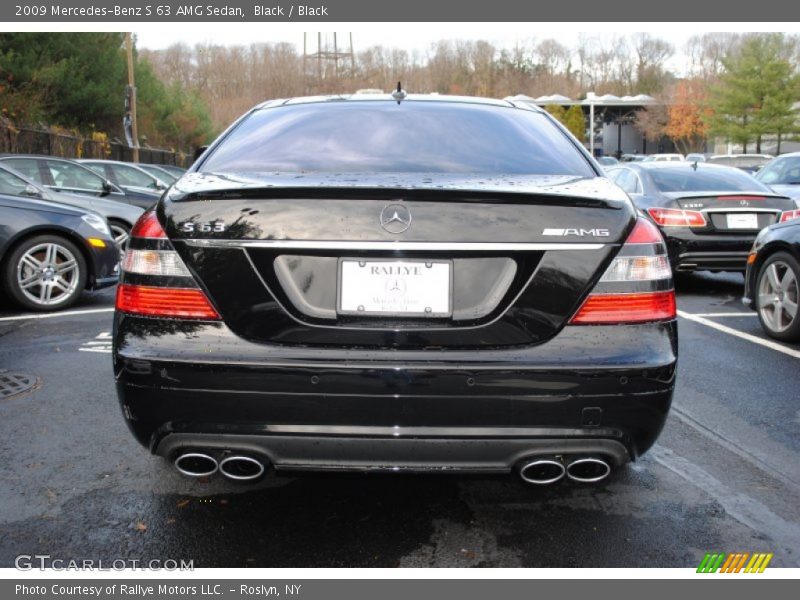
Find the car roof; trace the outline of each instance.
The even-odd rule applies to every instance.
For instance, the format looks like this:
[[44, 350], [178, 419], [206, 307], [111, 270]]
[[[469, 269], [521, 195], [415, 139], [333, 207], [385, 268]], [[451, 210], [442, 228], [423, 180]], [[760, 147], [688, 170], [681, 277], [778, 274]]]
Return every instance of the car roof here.
[[[289, 106], [307, 104], [332, 103], [345, 102], [351, 103], [356, 102], [397, 102], [396, 98], [390, 93], [383, 93], [379, 94], [355, 94], [310, 96], [271, 100], [258, 104], [253, 110], [283, 106]], [[519, 102], [508, 99], [498, 99], [482, 97], [430, 94], [407, 94], [400, 102], [429, 102], [451, 104], [474, 104], [510, 108], [516, 108], [533, 112], [545, 112], [542, 108], [523, 102]]]

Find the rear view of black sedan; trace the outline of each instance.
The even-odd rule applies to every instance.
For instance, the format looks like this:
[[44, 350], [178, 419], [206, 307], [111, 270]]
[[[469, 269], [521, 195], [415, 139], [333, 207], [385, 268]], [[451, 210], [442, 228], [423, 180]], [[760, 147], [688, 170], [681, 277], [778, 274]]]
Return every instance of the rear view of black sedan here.
[[114, 370], [123, 414], [136, 439], [187, 475], [253, 480], [269, 469], [505, 473], [516, 471], [526, 482], [601, 481], [616, 467], [640, 456], [654, 443], [667, 417], [675, 382], [677, 340], [673, 286], [663, 238], [649, 220], [639, 218], [629, 198], [605, 177], [583, 148], [544, 111], [507, 102], [437, 96], [392, 96], [297, 99], [264, 103], [235, 123], [135, 226], [124, 263], [114, 327]]
[[609, 177], [627, 192], [638, 208], [657, 224], [666, 240], [671, 266], [677, 271], [709, 270], [714, 271], [745, 271], [748, 253], [758, 232], [771, 224], [793, 217], [794, 202], [776, 193], [740, 169], [702, 163], [650, 163], [631, 163], [609, 171]]
[[98, 214], [54, 202], [0, 194], [0, 289], [18, 305], [28, 310], [51, 311], [65, 308], [75, 303], [83, 291], [98, 289], [116, 284], [119, 278], [119, 251], [106, 221]]
[[797, 210], [795, 219], [769, 227], [761, 232], [756, 239], [748, 259], [746, 275], [744, 304], [757, 311], [763, 330], [772, 337], [784, 341], [800, 341], [800, 313], [797, 308], [800, 303], [800, 210]]

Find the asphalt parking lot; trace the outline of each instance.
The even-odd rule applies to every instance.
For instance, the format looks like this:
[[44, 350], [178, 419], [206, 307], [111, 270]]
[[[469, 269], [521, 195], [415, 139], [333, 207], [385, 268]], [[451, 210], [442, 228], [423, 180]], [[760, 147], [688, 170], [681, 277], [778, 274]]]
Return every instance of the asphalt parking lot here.
[[187, 480], [133, 442], [119, 413], [111, 374], [110, 353], [113, 290], [87, 296], [68, 313], [38, 318], [19, 314], [0, 304], [0, 372], [29, 374], [39, 378], [36, 390], [0, 401], [0, 567], [12, 567], [17, 554], [46, 554], [63, 559], [193, 559], [196, 567], [395, 567], [399, 566], [574, 567], [696, 567], [706, 552], [774, 552], [771, 565], [800, 567], [800, 345], [772, 342], [763, 335], [756, 316], [739, 304], [743, 278], [735, 274], [693, 274], [679, 280], [680, 340], [679, 378], [671, 417], [655, 449], [599, 486], [583, 486], [564, 482], [548, 487], [526, 487], [515, 478], [436, 476], [271, 476], [255, 485], [235, 485], [217, 477], [207, 481]]

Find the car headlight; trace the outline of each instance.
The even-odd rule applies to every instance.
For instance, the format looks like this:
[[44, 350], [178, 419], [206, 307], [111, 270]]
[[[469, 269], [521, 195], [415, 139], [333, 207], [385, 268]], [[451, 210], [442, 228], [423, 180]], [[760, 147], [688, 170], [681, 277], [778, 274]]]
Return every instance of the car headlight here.
[[108, 237], [111, 237], [111, 232], [106, 220], [102, 218], [97, 215], [91, 214], [85, 214], [81, 216], [82, 220], [95, 229]]

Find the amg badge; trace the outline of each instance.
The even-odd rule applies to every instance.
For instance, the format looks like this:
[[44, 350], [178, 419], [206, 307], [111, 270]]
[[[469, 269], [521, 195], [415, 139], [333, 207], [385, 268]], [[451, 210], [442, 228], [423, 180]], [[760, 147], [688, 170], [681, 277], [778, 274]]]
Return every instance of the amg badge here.
[[595, 228], [591, 229], [565, 228], [544, 228], [541, 235], [548, 236], [571, 236], [569, 235], [581, 236], [608, 237], [610, 234], [608, 229], [603, 229]]

